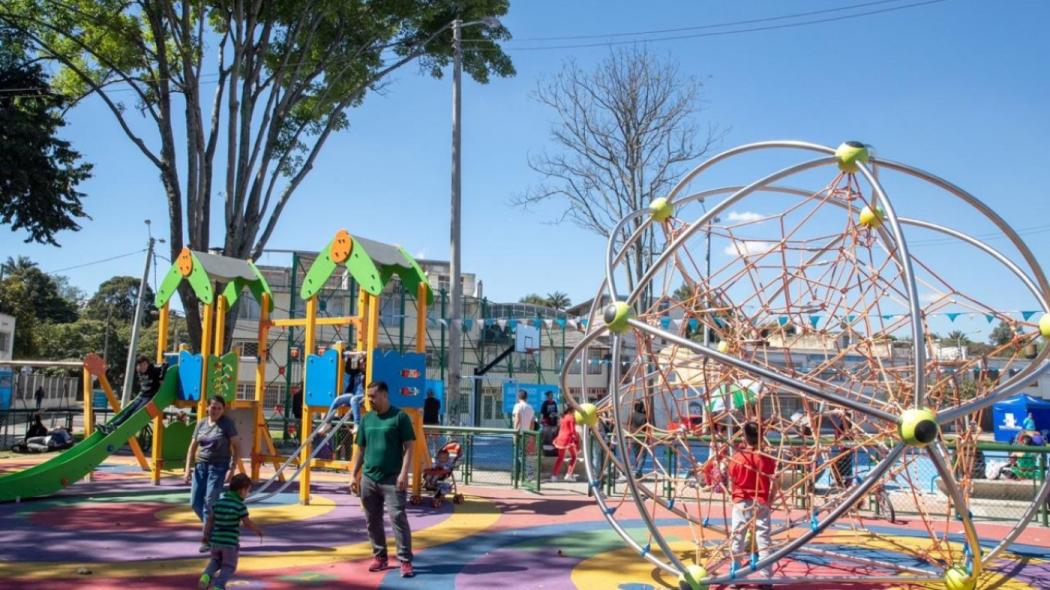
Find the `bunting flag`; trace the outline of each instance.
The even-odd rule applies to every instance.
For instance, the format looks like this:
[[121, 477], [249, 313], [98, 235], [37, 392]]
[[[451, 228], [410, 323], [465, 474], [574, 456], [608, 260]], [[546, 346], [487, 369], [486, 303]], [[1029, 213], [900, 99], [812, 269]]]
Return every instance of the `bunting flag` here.
[[554, 320], [550, 319], [546, 319], [545, 321], [544, 319], [544, 323], [548, 329], [551, 329], [554, 323]]
[[544, 323], [542, 319], [537, 318], [532, 321], [532, 323], [533, 327], [540, 328], [542, 327]]
[[660, 324], [661, 328], [666, 329], [664, 330], [669, 329], [671, 322], [671, 318], [665, 316], [660, 318]]
[[716, 325], [720, 328], [724, 328], [725, 326], [725, 322], [723, 319], [716, 317], [715, 320]]
[[852, 324], [855, 320], [857, 316], [852, 314], [851, 314], [847, 316], [847, 322]]
[[995, 318], [993, 314], [985, 314], [985, 317], [987, 321], [989, 324], [993, 322]]
[[464, 319], [462, 322], [462, 327], [464, 332], [470, 332], [474, 324], [474, 319]]
[[499, 319], [495, 321], [501, 330], [506, 328], [507, 326], [508, 321], [505, 319]]
[[778, 319], [778, 323], [781, 327], [785, 326], [788, 322], [789, 318], [786, 316], [779, 316]]
[[518, 324], [518, 320], [516, 319], [511, 319], [507, 320], [507, 325], [512, 331], [516, 328]]
[[580, 325], [585, 328], [589, 325], [589, 320], [587, 319], [581, 319], [580, 321]]
[[1024, 320], [1027, 321], [1038, 312], [1036, 311], [1022, 311], [1020, 312]]
[[810, 315], [809, 318], [811, 324], [814, 329], [818, 327], [819, 322], [820, 324], [821, 316], [817, 315]]
[[568, 323], [566, 319], [564, 318], [557, 318], [555, 321], [560, 328], [564, 329]]
[[477, 321], [479, 329], [483, 329], [486, 325], [486, 321], [490, 321], [492, 320], [479, 319]]
[[690, 330], [695, 332], [697, 330], [699, 323], [697, 319], [695, 318], [690, 318], [688, 323], [689, 327]]
[[880, 317], [882, 317], [882, 319], [887, 320], [887, 321], [892, 319], [896, 316], [893, 314], [884, 314]]
[[675, 327], [680, 329], [683, 323], [683, 321], [681, 318], [677, 318], [673, 320]]
[[951, 322], [953, 322], [962, 314], [960, 313], [947, 313], [945, 314]]

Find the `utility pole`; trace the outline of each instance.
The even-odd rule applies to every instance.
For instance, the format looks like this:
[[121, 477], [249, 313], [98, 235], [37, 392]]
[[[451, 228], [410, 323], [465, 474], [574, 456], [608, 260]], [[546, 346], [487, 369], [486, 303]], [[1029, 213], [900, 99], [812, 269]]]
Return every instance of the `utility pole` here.
[[[140, 331], [144, 294], [156, 240], [150, 236], [148, 242], [145, 266], [139, 288], [135, 309], [130, 342], [127, 356], [121, 402], [121, 408], [125, 407], [130, 400], [137, 347]], [[147, 228], [150, 224], [150, 220], [146, 220]]]
[[[450, 245], [451, 314], [448, 319], [449, 329], [449, 355], [448, 364], [449, 372], [448, 389], [450, 399], [459, 399], [462, 364], [462, 296], [460, 248], [461, 182], [461, 156], [460, 152], [461, 138], [460, 122], [461, 108], [461, 37], [462, 21], [458, 18], [452, 22], [454, 63], [453, 70], [452, 111], [452, 151]], [[479, 416], [474, 416], [474, 425], [477, 425]]]

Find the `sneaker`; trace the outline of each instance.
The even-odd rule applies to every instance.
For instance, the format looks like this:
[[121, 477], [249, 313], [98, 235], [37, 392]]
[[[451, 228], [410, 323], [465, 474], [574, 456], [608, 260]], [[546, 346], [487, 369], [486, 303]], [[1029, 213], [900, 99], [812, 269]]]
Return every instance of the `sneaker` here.
[[198, 549], [199, 553], [209, 553], [211, 550], [210, 544], [206, 543], [202, 543], [199, 547]]
[[388, 561], [386, 557], [379, 557], [374, 557], [369, 566], [368, 571], [372, 572], [376, 572], [384, 570], [388, 567]]
[[211, 577], [205, 573], [200, 576], [198, 583], [198, 590], [206, 590], [209, 588], [211, 581]]
[[402, 561], [400, 564], [400, 573], [401, 577], [406, 578], [410, 578], [414, 576], [413, 568], [411, 562], [407, 561]]

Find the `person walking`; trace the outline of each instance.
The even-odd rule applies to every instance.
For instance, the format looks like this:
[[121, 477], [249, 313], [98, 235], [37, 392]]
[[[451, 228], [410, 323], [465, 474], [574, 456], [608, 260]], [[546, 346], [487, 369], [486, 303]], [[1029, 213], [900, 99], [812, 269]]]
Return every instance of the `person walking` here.
[[558, 454], [552, 470], [551, 481], [557, 481], [558, 473], [565, 460], [567, 454], [569, 458], [564, 478], [565, 481], [575, 481], [576, 477], [574, 471], [578, 456], [577, 451], [580, 439], [576, 427], [573, 408], [566, 407], [560, 420], [558, 434], [553, 442]]
[[357, 430], [355, 443], [360, 447], [354, 459], [350, 492], [359, 494], [366, 521], [368, 535], [372, 546], [373, 558], [368, 568], [370, 572], [384, 571], [388, 566], [388, 548], [383, 520], [384, 506], [389, 510], [402, 577], [413, 577], [411, 531], [406, 512], [408, 472], [412, 464], [414, 433], [410, 417], [390, 403], [388, 387], [382, 380], [368, 384], [367, 399], [373, 411], [365, 414]]
[[[207, 410], [207, 416], [197, 422], [187, 453], [184, 482], [192, 484], [190, 495], [192, 509], [205, 526], [215, 503], [222, 493], [224, 483], [229, 483], [233, 473], [233, 464], [237, 455], [239, 440], [235, 424], [229, 417], [225, 416], [225, 400], [219, 395], [211, 397]], [[203, 553], [210, 552], [210, 545], [202, 544], [199, 550]]]
[[42, 409], [43, 402], [45, 398], [45, 391], [41, 384], [35, 391], [34, 394], [35, 403], [35, 407], [38, 412]]

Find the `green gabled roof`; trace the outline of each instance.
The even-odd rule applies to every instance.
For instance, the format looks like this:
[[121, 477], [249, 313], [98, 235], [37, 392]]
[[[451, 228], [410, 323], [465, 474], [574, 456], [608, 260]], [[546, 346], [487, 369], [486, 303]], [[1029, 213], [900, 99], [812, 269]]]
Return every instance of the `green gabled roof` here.
[[315, 295], [321, 290], [338, 266], [343, 265], [364, 291], [377, 297], [392, 276], [397, 275], [408, 290], [414, 294], [422, 283], [426, 289], [426, 301], [428, 305], [433, 304], [433, 295], [425, 274], [416, 262], [403, 248], [351, 235], [342, 229], [318, 255], [308, 271], [299, 295], [305, 300]]
[[[252, 262], [224, 256], [194, 251], [184, 248], [170, 268], [156, 293], [155, 305], [158, 309], [168, 302], [184, 279], [188, 282], [198, 298], [206, 304], [214, 303], [214, 283], [218, 281], [227, 284], [222, 294], [231, 306], [235, 303], [244, 289], [248, 288], [257, 302], [262, 303], [262, 294], [271, 292], [263, 275]], [[270, 304], [270, 311], [272, 311], [273, 299], [271, 293]]]

